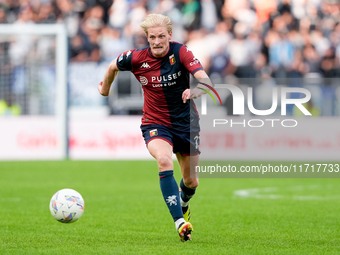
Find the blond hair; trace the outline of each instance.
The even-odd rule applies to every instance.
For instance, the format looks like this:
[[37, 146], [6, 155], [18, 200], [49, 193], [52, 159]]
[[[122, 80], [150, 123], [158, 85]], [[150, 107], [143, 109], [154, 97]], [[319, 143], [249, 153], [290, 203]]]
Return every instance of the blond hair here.
[[143, 29], [146, 35], [148, 35], [148, 29], [152, 27], [162, 26], [166, 27], [167, 30], [169, 34], [172, 30], [172, 25], [171, 21], [169, 17], [161, 14], [149, 14], [143, 21], [140, 25], [142, 29]]

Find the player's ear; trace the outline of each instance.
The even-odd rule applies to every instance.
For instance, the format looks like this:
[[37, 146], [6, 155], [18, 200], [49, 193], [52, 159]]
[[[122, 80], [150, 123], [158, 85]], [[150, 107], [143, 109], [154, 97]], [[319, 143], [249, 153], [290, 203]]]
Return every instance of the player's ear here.
[[170, 37], [169, 40], [173, 39], [172, 38], [172, 31], [169, 32]]

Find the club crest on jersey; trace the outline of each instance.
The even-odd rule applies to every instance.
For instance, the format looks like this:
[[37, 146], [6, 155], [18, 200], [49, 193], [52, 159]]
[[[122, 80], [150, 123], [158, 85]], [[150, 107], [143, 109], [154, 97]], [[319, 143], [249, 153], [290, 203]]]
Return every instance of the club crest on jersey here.
[[151, 130], [149, 131], [150, 135], [150, 137], [153, 137], [158, 135], [158, 130], [156, 129]]
[[169, 56], [170, 64], [173, 65], [176, 63], [175, 57], [173, 53], [172, 55]]

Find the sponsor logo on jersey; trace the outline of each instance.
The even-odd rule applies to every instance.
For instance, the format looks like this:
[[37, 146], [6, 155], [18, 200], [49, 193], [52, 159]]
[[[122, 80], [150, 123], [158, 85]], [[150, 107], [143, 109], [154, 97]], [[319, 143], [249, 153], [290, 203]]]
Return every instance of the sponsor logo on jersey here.
[[147, 62], [143, 62], [143, 63], [140, 68], [150, 68], [149, 64]]
[[199, 60], [198, 59], [194, 57], [192, 62], [190, 62], [190, 66], [191, 66], [195, 65], [199, 63]]
[[170, 64], [173, 65], [176, 63], [175, 57], [173, 53], [172, 55], [169, 56]]
[[149, 131], [150, 135], [150, 137], [153, 137], [158, 135], [158, 130], [156, 129], [151, 130]]
[[152, 76], [151, 78], [151, 82], [156, 82], [154, 81], [162, 82], [166, 82], [177, 79], [177, 78], [181, 76], [181, 71], [179, 71], [179, 72], [167, 75], [159, 76]]
[[140, 83], [144, 86], [148, 84], [148, 79], [147, 78], [143, 76], [139, 76]]
[[118, 62], [122, 61], [125, 54], [127, 58], [131, 53], [132, 53], [130, 49], [127, 53], [126, 51], [126, 54], [124, 53], [119, 56]]
[[123, 59], [123, 54], [121, 54], [118, 60], [118, 62], [122, 61]]

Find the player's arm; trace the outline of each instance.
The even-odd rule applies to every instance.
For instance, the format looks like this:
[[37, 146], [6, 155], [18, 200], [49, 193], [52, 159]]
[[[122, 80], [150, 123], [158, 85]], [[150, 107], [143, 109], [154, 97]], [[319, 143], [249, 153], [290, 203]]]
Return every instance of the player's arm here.
[[209, 84], [208, 85], [212, 86], [212, 83], [209, 77], [205, 71], [203, 70], [199, 70], [192, 75], [198, 80], [199, 84], [193, 89], [187, 89], [183, 92], [182, 96], [183, 102], [184, 104], [189, 99], [195, 99], [207, 93], [203, 90], [198, 88], [200, 87], [206, 90], [207, 88], [208, 87], [203, 85], [205, 84]]
[[104, 96], [109, 96], [110, 88], [114, 80], [117, 75], [118, 71], [120, 71], [118, 67], [117, 66], [117, 59], [114, 59], [109, 65], [104, 76], [104, 80], [99, 83], [98, 88], [99, 93]]

